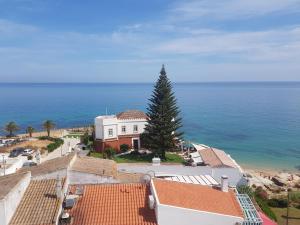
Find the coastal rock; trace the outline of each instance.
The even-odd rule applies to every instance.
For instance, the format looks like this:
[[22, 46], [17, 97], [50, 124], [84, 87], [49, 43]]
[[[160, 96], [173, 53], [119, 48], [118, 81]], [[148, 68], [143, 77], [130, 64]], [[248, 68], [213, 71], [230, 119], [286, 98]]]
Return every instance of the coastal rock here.
[[285, 183], [281, 178], [277, 177], [272, 177], [272, 180], [276, 185], [281, 186], [281, 187], [287, 185]]

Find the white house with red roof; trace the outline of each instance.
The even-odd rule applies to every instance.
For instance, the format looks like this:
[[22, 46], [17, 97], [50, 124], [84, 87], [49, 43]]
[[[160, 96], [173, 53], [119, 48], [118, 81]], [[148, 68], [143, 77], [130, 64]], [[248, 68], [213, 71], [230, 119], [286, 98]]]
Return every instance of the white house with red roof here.
[[106, 148], [111, 147], [117, 150], [120, 150], [120, 145], [127, 144], [131, 148], [135, 149], [139, 149], [141, 145], [140, 138], [140, 134], [144, 132], [144, 129], [147, 122], [147, 117], [145, 113], [141, 111], [137, 110], [129, 110], [116, 114], [118, 115], [109, 115], [99, 116], [95, 118], [95, 144], [96, 150], [101, 152]]
[[171, 181], [159, 179], [155, 179], [151, 181], [151, 190], [153, 197], [153, 204], [155, 209], [157, 222], [160, 225], [166, 225], [170, 224], [175, 225], [190, 225], [195, 224], [215, 225], [220, 224], [225, 225], [242, 224], [245, 218], [243, 211], [236, 197], [236, 193], [232, 190], [225, 189], [223, 190], [204, 185], [192, 184]]

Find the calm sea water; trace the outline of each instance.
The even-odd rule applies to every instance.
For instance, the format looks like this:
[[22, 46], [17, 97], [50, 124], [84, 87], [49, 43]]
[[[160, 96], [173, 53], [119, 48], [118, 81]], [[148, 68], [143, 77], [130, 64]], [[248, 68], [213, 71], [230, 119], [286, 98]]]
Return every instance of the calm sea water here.
[[[240, 163], [254, 165], [260, 167], [270, 167], [284, 169], [295, 169], [300, 166], [300, 83], [200, 83], [196, 84], [174, 84], [174, 88], [182, 114], [186, 139], [224, 149]], [[93, 118], [98, 115], [105, 114], [106, 107], [109, 113], [116, 113], [128, 109], [146, 109], [148, 100], [152, 90], [152, 84], [0, 84], [0, 126], [4, 126], [8, 121], [15, 121], [21, 126], [23, 133], [26, 126], [31, 125], [40, 130], [43, 120], [49, 119], [54, 120], [58, 127], [65, 127], [80, 126], [93, 123]]]

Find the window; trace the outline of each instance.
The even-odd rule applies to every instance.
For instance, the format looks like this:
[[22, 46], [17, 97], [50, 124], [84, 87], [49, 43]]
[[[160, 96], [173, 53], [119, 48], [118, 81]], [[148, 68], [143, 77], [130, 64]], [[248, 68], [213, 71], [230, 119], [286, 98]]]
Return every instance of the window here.
[[113, 129], [109, 129], [108, 132], [108, 136], [111, 136], [109, 137], [113, 136]]
[[138, 125], [134, 125], [133, 130], [134, 132], [138, 132]]
[[126, 133], [126, 126], [122, 126], [121, 131], [123, 132], [121, 133]]

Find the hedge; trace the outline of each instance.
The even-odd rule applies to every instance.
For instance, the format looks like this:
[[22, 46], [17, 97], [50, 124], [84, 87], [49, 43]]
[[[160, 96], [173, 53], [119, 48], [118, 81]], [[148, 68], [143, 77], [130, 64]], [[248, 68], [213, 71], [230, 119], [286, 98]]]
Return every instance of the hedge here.
[[275, 221], [277, 221], [277, 217], [276, 216], [269, 206], [268, 206], [267, 202], [259, 197], [260, 196], [255, 195], [255, 199], [257, 203], [262, 210], [267, 216]]
[[54, 142], [49, 144], [48, 143], [47, 148], [48, 152], [52, 152], [53, 151], [62, 145], [63, 145], [64, 141], [64, 140], [60, 138], [56, 138], [44, 136], [38, 138], [41, 140], [48, 140]]
[[286, 208], [288, 206], [288, 202], [287, 199], [278, 199], [272, 198], [274, 199], [270, 199], [268, 200], [268, 204], [270, 207], [279, 208]]

